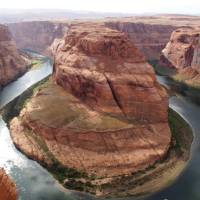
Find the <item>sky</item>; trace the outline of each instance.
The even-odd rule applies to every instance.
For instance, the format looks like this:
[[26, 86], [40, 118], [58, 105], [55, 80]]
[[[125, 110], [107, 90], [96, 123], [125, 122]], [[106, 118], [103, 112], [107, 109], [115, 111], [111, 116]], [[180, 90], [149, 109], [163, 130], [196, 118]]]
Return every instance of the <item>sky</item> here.
[[106, 12], [134, 13], [136, 14], [153, 13], [170, 13], [193, 14], [200, 14], [200, 0], [1, 0], [0, 4], [0, 8], [21, 9], [46, 8], [44, 9], [65, 9], [83, 11]]

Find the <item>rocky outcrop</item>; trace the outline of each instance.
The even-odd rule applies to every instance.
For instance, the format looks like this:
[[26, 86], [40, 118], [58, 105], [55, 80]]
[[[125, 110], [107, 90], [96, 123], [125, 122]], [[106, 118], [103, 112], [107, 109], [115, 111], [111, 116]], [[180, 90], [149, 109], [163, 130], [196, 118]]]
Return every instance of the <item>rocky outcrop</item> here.
[[176, 28], [175, 26], [163, 24], [160, 21], [160, 24], [153, 24], [146, 22], [138, 22], [137, 22], [136, 18], [134, 23], [134, 20], [130, 20], [124, 21], [126, 20], [110, 21], [106, 22], [106, 26], [120, 31], [123, 32], [127, 33], [129, 37], [143, 54], [144, 54], [147, 60], [159, 60], [160, 54], [162, 50], [165, 46], [169, 40], [171, 34]]
[[0, 169], [0, 200], [17, 200], [17, 193], [15, 184], [11, 181], [9, 177], [8, 177], [3, 169]]
[[0, 87], [1, 87], [7, 84], [15, 79], [26, 71], [26, 65], [24, 60], [20, 55], [16, 47], [16, 45], [14, 41], [12, 40], [11, 35], [7, 27], [3, 25], [0, 25]]
[[102, 23], [78, 23], [70, 27], [63, 40], [57, 40], [52, 47], [55, 59], [54, 66], [54, 79], [39, 87], [36, 93], [29, 101], [21, 112], [19, 117], [13, 119], [10, 124], [12, 137], [15, 145], [32, 158], [37, 160], [51, 168], [56, 163], [60, 165], [65, 169], [62, 181], [67, 187], [86, 191], [100, 195], [116, 194], [115, 187], [106, 192], [106, 185], [110, 185], [125, 176], [130, 177], [135, 173], [151, 166], [165, 157], [170, 147], [171, 136], [168, 124], [168, 100], [166, 92], [158, 83], [152, 68], [125, 34], [105, 27]]
[[200, 29], [190, 28], [184, 28], [174, 31], [173, 33], [170, 39], [170, 40], [163, 51], [160, 60], [160, 65], [164, 67], [176, 68], [178, 74], [175, 76], [182, 81], [184, 81], [189, 84], [195, 85], [199, 85], [200, 83], [200, 74], [199, 76], [200, 70]]
[[55, 38], [61, 38], [67, 28], [67, 23], [60, 23], [45, 21], [34, 21], [32, 22], [26, 22], [12, 23], [8, 24], [9, 28], [18, 47], [18, 48], [23, 49], [27, 49], [35, 51], [39, 53], [48, 54], [48, 49], [51, 45], [53, 42]]
[[[56, 82], [72, 94], [88, 105], [100, 111], [115, 115], [125, 116], [128, 118], [136, 120], [159, 121], [166, 120], [166, 107], [161, 106], [157, 110], [157, 103], [153, 103], [159, 101], [166, 104], [166, 97], [165, 93], [157, 83], [152, 68], [146, 62], [144, 58], [139, 52], [138, 50], [123, 33], [116, 31], [100, 27], [98, 31], [95, 24], [89, 31], [83, 27], [75, 26], [67, 35], [64, 41], [62, 41], [53, 49], [56, 49], [55, 56], [55, 74]], [[138, 106], [141, 105], [142, 110], [137, 110]], [[148, 103], [151, 103], [151, 107], [149, 107]], [[142, 88], [142, 90], [138, 90], [138, 88]], [[152, 108], [152, 112], [148, 110]], [[160, 118], [156, 118], [159, 114]]]

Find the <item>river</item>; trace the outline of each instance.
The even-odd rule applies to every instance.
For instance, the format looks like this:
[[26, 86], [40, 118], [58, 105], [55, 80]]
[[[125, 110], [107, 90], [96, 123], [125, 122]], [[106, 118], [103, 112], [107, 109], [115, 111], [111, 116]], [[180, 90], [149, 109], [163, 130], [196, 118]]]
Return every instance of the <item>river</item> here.
[[[16, 149], [12, 142], [6, 123], [0, 118], [0, 167], [4, 167], [9, 175], [11, 176], [16, 183], [19, 193], [19, 200], [76, 200], [81, 199], [85, 200], [96, 199], [85, 194], [70, 191], [62, 188], [50, 173], [34, 161], [30, 160]], [[191, 102], [190, 98], [175, 94], [177, 95], [170, 98], [170, 107], [179, 113], [183, 118], [189, 122], [193, 129], [194, 133], [194, 140], [191, 153], [191, 158], [185, 170], [175, 182], [167, 188], [145, 199], [146, 200], [200, 200], [200, 169], [199, 171], [200, 164], [200, 107]], [[46, 77], [53, 72], [50, 60], [45, 61], [39, 69], [32, 70], [23, 75], [22, 77], [6, 86], [0, 93], [0, 109], [31, 86]], [[165, 77], [158, 76], [158, 81], [170, 89], [172, 82]], [[134, 198], [127, 198], [130, 200], [134, 200]]]

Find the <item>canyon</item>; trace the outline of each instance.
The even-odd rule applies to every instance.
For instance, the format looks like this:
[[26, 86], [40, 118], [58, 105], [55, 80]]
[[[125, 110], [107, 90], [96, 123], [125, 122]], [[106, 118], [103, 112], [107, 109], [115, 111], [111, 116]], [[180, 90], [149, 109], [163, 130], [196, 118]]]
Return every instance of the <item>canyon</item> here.
[[[70, 26], [69, 30], [63, 39], [56, 40], [52, 46], [54, 61], [53, 77], [44, 83], [38, 86], [33, 95], [25, 104], [18, 117], [14, 118], [10, 123], [11, 136], [16, 146], [29, 157], [40, 162], [56, 175], [61, 182], [68, 188], [89, 192], [98, 196], [115, 196], [120, 194], [119, 181], [121, 188], [126, 187], [127, 181], [123, 184], [123, 177], [130, 179], [136, 173], [150, 167], [165, 157], [169, 150], [171, 142], [171, 133], [168, 123], [168, 99], [166, 91], [158, 83], [153, 69], [146, 61], [144, 57], [130, 40], [127, 35], [116, 30], [108, 28], [103, 23], [85, 22], [80, 22]], [[130, 195], [134, 183], [128, 180], [129, 188], [125, 193], [120, 192], [122, 196]], [[58, 173], [62, 170], [62, 176]]]
[[127, 19], [129, 20], [125, 21], [119, 20], [114, 21], [106, 22], [106, 26], [110, 27], [111, 28], [119, 30], [119, 31], [127, 33], [129, 37], [143, 54], [146, 58], [148, 60], [158, 60], [160, 56], [160, 53], [167, 43], [172, 32], [176, 27], [171, 25], [153, 24], [149, 23], [135, 22], [132, 20]]
[[[193, 16], [164, 15], [159, 15], [157, 16], [149, 16], [145, 17], [141, 16], [134, 17], [114, 18], [107, 18], [99, 20], [98, 21], [105, 24], [106, 27], [118, 30], [127, 34], [132, 42], [134, 43], [143, 55], [145, 55], [146, 59], [150, 61], [153, 60], [159, 60], [162, 51], [168, 42], [173, 31], [181, 27], [199, 27], [200, 18]], [[25, 22], [11, 23], [7, 24], [19, 49], [30, 49], [37, 52], [42, 53], [46, 55], [51, 55], [49, 49], [53, 42], [56, 38], [62, 38], [67, 30], [71, 24], [75, 24], [86, 20], [74, 20], [70, 20], [46, 21], [32, 21]]]
[[11, 34], [7, 26], [3, 25], [0, 25], [0, 88], [4, 86], [10, 82], [14, 80], [25, 72], [27, 69], [26, 61], [17, 49], [16, 45], [12, 38]]
[[12, 34], [12, 36], [16, 43], [18, 48], [21, 49], [27, 49], [46, 55], [50, 54], [50, 52], [49, 48], [53, 42], [55, 38], [62, 38], [67, 29], [69, 25], [69, 22], [63, 22], [43, 21], [32, 21], [30, 22], [9, 23], [8, 26]]
[[[54, 61], [53, 68], [53, 75], [35, 86], [29, 97], [21, 102], [19, 109], [19, 115], [12, 119], [9, 126], [14, 144], [21, 151], [30, 158], [37, 161], [51, 172], [66, 188], [81, 191], [88, 192], [97, 196], [118, 197], [146, 194], [159, 190], [179, 174], [184, 168], [189, 156], [189, 144], [186, 149], [179, 146], [182, 152], [176, 150], [177, 136], [173, 135], [174, 125], [169, 127], [168, 95], [165, 90], [158, 82], [153, 68], [147, 61], [160, 60], [160, 66], [168, 68], [174, 68], [179, 72], [177, 76], [184, 77], [188, 84], [193, 83], [198, 84], [199, 70], [199, 30], [197, 25], [200, 21], [198, 17], [156, 16], [152, 17], [141, 17], [111, 18], [95, 21], [76, 20], [20, 22], [0, 26], [0, 65], [1, 73], [0, 82], [2, 87], [23, 74], [27, 69], [27, 59], [19, 49], [27, 49], [38, 52], [49, 57]], [[186, 137], [181, 124], [179, 130], [181, 137]], [[192, 140], [189, 136], [188, 145]], [[184, 123], [179, 118], [178, 123]], [[167, 43], [172, 33], [169, 44]], [[160, 52], [167, 44], [166, 48]]]
[[[177, 29], [175, 26], [167, 25], [147, 24], [140, 22], [135, 22], [131, 20], [124, 21], [120, 19], [118, 20], [113, 20], [109, 21], [105, 20], [105, 26], [110, 28], [119, 30], [119, 31], [127, 33], [129, 37], [139, 49], [146, 57], [147, 60], [152, 60], [159, 59], [160, 53], [165, 46], [168, 41], [173, 30]], [[74, 24], [78, 22], [72, 21], [61, 22], [45, 21], [36, 21], [34, 22], [30, 22], [12, 23], [8, 24], [9, 28], [12, 33], [13, 37], [17, 44], [18, 48], [23, 49], [25, 48], [48, 55], [49, 51], [49, 47], [53, 44], [54, 39], [63, 37], [70, 24]]]

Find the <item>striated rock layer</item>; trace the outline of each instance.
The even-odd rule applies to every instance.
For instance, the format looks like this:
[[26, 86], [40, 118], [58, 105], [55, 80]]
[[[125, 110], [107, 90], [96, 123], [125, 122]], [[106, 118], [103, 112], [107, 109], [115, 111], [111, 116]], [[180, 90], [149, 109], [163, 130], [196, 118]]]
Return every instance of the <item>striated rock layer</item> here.
[[[170, 38], [172, 32], [180, 27], [199, 27], [200, 18], [196, 16], [166, 15], [156, 15], [154, 16], [142, 16], [115, 18], [106, 18], [100, 21], [110, 28], [115, 29], [128, 34], [128, 35], [131, 40], [145, 56], [147, 60], [159, 60], [160, 55], [162, 50], [166, 45]], [[12, 34], [19, 48], [27, 48], [38, 52], [48, 54], [48, 49], [51, 45], [54, 39], [63, 37], [65, 31], [69, 28], [70, 24], [76, 24], [79, 20], [64, 20], [62, 21], [32, 21], [13, 23], [8, 24]]]
[[55, 38], [62, 38], [64, 33], [65, 29], [67, 29], [67, 23], [59, 23], [47, 21], [33, 21], [31, 22], [26, 22], [12, 23], [8, 24], [9, 28], [18, 47], [18, 48], [23, 49], [29, 49], [40, 53], [47, 54], [49, 53], [48, 50]]
[[[56, 161], [66, 168], [72, 168], [80, 172], [86, 173], [92, 182], [87, 186], [104, 184], [118, 177], [129, 176], [134, 173], [147, 168], [156, 162], [164, 158], [169, 149], [171, 138], [167, 116], [168, 112], [168, 100], [166, 92], [158, 83], [152, 68], [125, 34], [105, 27], [103, 24], [91, 23], [81, 23], [72, 26], [65, 36], [63, 40], [57, 40], [52, 47], [55, 56], [54, 71], [54, 79], [57, 85], [51, 80], [39, 87], [38, 91], [29, 101], [21, 112], [19, 117], [13, 119], [10, 124], [11, 130], [11, 134], [15, 144], [30, 157], [35, 159], [50, 166]], [[84, 181], [78, 179], [79, 183]]]
[[[151, 24], [147, 22], [137, 22], [136, 19], [129, 19], [125, 22], [122, 17], [122, 20], [110, 20], [103, 22], [107, 27], [121, 31], [127, 33], [132, 42], [133, 42], [145, 56], [148, 60], [152, 60], [159, 59], [160, 53], [165, 46], [168, 41], [173, 30], [177, 27], [168, 25], [162, 24]], [[61, 38], [64, 36], [64, 32], [67, 30], [71, 23], [75, 24], [78, 22], [61, 22], [39, 21], [31, 22], [12, 23], [8, 25], [17, 44], [18, 48], [26, 48], [42, 53], [48, 53], [48, 49], [56, 38]]]
[[178, 75], [177, 73], [176, 78], [187, 83], [192, 85], [196, 85], [196, 86], [200, 84], [200, 51], [200, 29], [191, 28], [187, 28], [183, 29], [184, 28], [174, 31], [171, 37], [169, 42], [163, 51], [160, 60], [160, 65], [164, 67], [176, 68]]
[[108, 27], [119, 30], [119, 31], [127, 33], [129, 37], [143, 54], [146, 58], [148, 60], [158, 60], [160, 56], [160, 54], [162, 50], [165, 46], [169, 40], [171, 34], [176, 28], [175, 26], [164, 24], [161, 22], [157, 24], [152, 24], [148, 22], [137, 22], [136, 18], [135, 21], [130, 19], [126, 19], [128, 20], [109, 21], [105, 23]]
[[3, 25], [0, 25], [0, 87], [4, 86], [5, 85], [15, 79], [20, 75], [26, 71], [26, 65], [24, 60], [20, 55], [16, 47], [16, 45], [14, 41], [12, 40], [11, 35], [7, 27]]
[[17, 193], [15, 184], [11, 181], [9, 177], [8, 177], [3, 169], [0, 169], [0, 200], [17, 200]]

